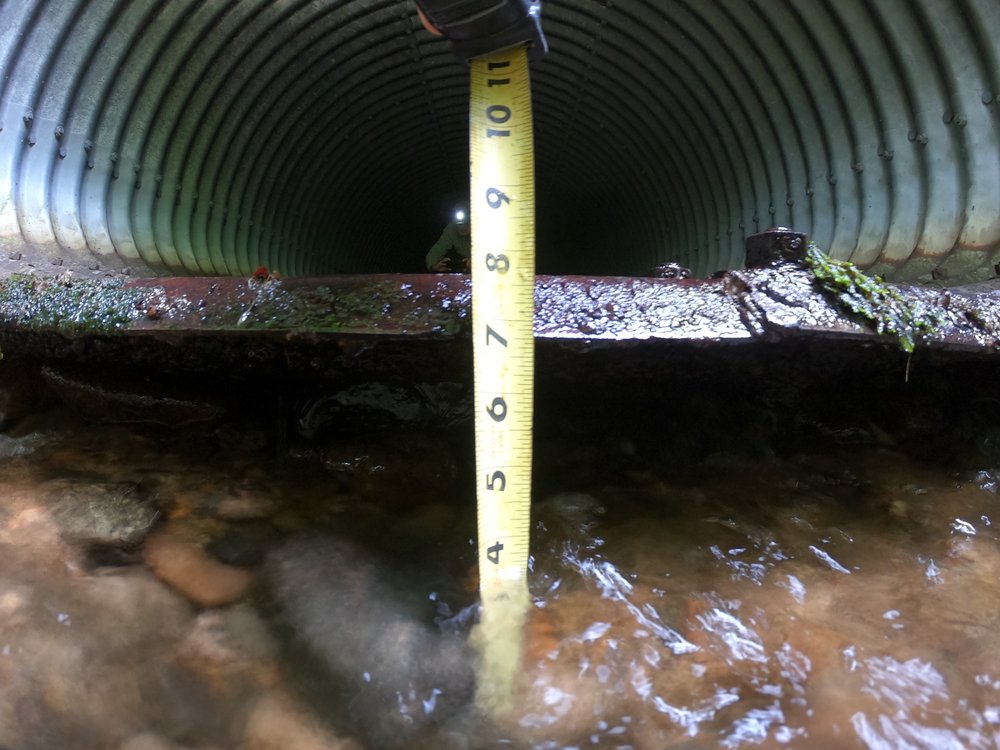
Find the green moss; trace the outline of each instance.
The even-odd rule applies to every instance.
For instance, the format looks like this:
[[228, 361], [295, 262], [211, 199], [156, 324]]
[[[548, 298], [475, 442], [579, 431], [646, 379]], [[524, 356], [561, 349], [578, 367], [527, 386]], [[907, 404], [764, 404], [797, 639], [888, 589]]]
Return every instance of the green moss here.
[[905, 299], [898, 291], [885, 284], [882, 279], [866, 275], [851, 262], [832, 259], [814, 244], [810, 242], [804, 258], [805, 265], [813, 274], [821, 290], [832, 296], [840, 307], [864, 318], [873, 324], [878, 334], [895, 336], [902, 350], [911, 354], [919, 337], [932, 332], [941, 324], [940, 316], [934, 311], [926, 308], [918, 302]]
[[36, 330], [57, 330], [65, 332], [108, 332], [120, 329], [144, 314], [146, 291], [126, 288], [122, 280], [95, 280], [63, 281], [16, 274], [0, 279], [0, 322]]
[[388, 325], [394, 328], [419, 330], [434, 329], [453, 334], [460, 326], [457, 314], [430, 298], [407, 297], [396, 282], [378, 282], [357, 289], [337, 290], [322, 285], [311, 289], [297, 289], [292, 294], [276, 284], [261, 287], [249, 308], [242, 311], [236, 324], [240, 328], [251, 330], [303, 330], [337, 332], [367, 331]]

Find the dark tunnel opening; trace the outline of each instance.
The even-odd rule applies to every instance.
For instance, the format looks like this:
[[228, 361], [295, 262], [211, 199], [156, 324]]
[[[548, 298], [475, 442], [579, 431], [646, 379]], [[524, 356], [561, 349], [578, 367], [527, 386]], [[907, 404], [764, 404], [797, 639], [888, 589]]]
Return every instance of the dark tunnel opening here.
[[[976, 280], [991, 277], [1000, 254], [1000, 133], [996, 125], [1000, 79], [1000, 6], [991, 0], [924, 0], [874, 3], [863, 0], [721, 0], [662, 3], [656, 0], [547, 1], [542, 18], [551, 53], [532, 67], [536, 149], [538, 272], [551, 274], [642, 275], [653, 265], [676, 260], [699, 276], [743, 265], [745, 237], [778, 224], [806, 231], [826, 250], [890, 278]], [[468, 75], [447, 44], [423, 30], [410, 0], [257, 2], [208, 7], [196, 2], [3, 1], [0, 8], [0, 138], [0, 236], [4, 270], [59, 265], [86, 273], [245, 275], [261, 264], [290, 276], [423, 270], [422, 257], [468, 189]]]

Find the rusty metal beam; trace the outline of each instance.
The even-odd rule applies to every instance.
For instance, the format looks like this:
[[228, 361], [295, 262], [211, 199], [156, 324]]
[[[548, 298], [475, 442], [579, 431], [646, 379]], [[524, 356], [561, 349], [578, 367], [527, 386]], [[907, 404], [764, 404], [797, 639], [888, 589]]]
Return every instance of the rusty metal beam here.
[[[95, 356], [99, 350], [127, 360], [151, 349], [206, 346], [231, 350], [232, 366], [243, 367], [257, 359], [288, 358], [290, 351], [308, 359], [307, 350], [333, 347], [344, 352], [373, 351], [378, 348], [416, 355], [416, 343], [467, 346], [471, 291], [467, 275], [415, 275], [364, 275], [284, 280], [268, 278], [153, 278], [106, 282], [14, 276], [0, 280], [0, 340], [5, 350], [36, 347], [47, 357]], [[895, 346], [891, 337], [879, 336], [870, 325], [840, 310], [831, 299], [817, 290], [809, 273], [790, 263], [775, 267], [730, 272], [711, 280], [612, 277], [538, 276], [536, 291], [536, 341], [540, 347], [557, 344], [587, 348], [609, 344], [659, 347], [690, 345], [706, 348], [800, 340], [854, 341], [866, 345]], [[994, 356], [1000, 339], [1000, 287], [990, 283], [975, 287], [943, 289], [930, 286], [895, 286], [903, 297], [939, 314], [940, 326], [917, 343], [920, 350]], [[211, 369], [214, 363], [185, 358], [185, 367]]]

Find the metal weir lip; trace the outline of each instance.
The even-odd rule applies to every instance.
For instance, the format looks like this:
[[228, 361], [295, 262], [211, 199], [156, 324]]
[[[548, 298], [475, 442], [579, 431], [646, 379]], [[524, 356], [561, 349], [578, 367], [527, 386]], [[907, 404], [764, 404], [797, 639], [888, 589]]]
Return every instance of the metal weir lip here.
[[[355, 341], [361, 347], [389, 341], [419, 349], [421, 342], [453, 342], [466, 348], [470, 337], [471, 289], [469, 276], [454, 274], [379, 274], [285, 279], [197, 277], [162, 277], [134, 279], [127, 282], [67, 281], [18, 276], [0, 278], [0, 321], [5, 339], [42, 334], [68, 339], [175, 340], [178, 336], [221, 337], [240, 341], [249, 348], [254, 340], [277, 342]], [[539, 275], [536, 279], [534, 337], [537, 346], [577, 344], [589, 348], [620, 344], [711, 348], [786, 340], [852, 340], [866, 345], [892, 342], [842, 311], [816, 288], [809, 273], [788, 264], [772, 268], [733, 271], [711, 280]], [[994, 355], [1000, 341], [1000, 282], [995, 281], [963, 288], [894, 285], [901, 295], [941, 314], [941, 325], [917, 344], [919, 349]], [[95, 294], [104, 306], [119, 305], [125, 312], [110, 325], [81, 326]], [[20, 297], [11, 293], [27, 284], [30, 289]], [[33, 299], [28, 315], [24, 299]]]

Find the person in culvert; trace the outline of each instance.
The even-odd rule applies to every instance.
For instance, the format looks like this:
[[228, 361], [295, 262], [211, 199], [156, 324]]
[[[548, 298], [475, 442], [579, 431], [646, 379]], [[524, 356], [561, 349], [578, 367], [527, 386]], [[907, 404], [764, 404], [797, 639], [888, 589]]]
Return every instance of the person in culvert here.
[[428, 271], [440, 273], [468, 273], [470, 269], [471, 243], [471, 227], [467, 210], [463, 206], [454, 212], [453, 219], [445, 227], [440, 237], [430, 249], [425, 257], [425, 265]]

